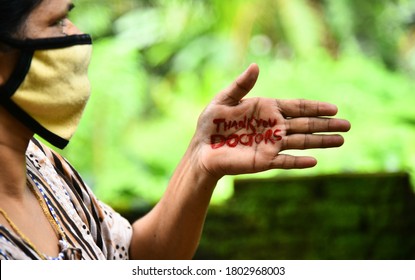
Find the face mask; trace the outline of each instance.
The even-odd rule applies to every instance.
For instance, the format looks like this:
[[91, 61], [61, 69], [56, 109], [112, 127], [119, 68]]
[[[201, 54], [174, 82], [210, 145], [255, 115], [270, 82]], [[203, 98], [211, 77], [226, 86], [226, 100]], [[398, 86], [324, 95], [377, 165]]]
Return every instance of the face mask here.
[[87, 71], [90, 60], [92, 48], [92, 41], [89, 35], [84, 34], [53, 38], [20, 40], [10, 39], [0, 39], [4, 43], [21, 50], [21, 55], [16, 68], [7, 82], [0, 89], [0, 104], [5, 107], [8, 111], [32, 130], [51, 144], [61, 149], [65, 147], [76, 130], [90, 94], [90, 85], [87, 75]]

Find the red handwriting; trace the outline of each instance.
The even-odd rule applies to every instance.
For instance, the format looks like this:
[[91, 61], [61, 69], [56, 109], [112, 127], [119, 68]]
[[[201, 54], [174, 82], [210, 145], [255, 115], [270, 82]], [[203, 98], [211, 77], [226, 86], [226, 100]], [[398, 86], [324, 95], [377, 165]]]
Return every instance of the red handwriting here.
[[[278, 129], [273, 129], [273, 127], [277, 125], [277, 119], [272, 119], [264, 120], [264, 119], [245, 116], [243, 119], [237, 120], [227, 120], [222, 118], [214, 119], [213, 124], [215, 125], [217, 134], [211, 135], [211, 145], [212, 149], [217, 149], [226, 145], [229, 147], [233, 148], [240, 144], [246, 146], [253, 146], [254, 143], [257, 144], [263, 143], [268, 144], [274, 144], [277, 142], [282, 140], [282, 136], [279, 134], [282, 130]], [[235, 133], [228, 135], [219, 134], [222, 132], [226, 132], [232, 129]], [[243, 129], [247, 132], [238, 134], [236, 132]], [[256, 131], [265, 131], [261, 133]]]
[[226, 136], [219, 134], [215, 134], [211, 135], [211, 145], [212, 149], [217, 149], [225, 145], [225, 144], [230, 147], [233, 148], [240, 144], [247, 146], [252, 146], [254, 143], [259, 144], [263, 142], [266, 144], [270, 143], [274, 144], [278, 141], [282, 141], [282, 136], [278, 134], [282, 131], [279, 129], [271, 130], [273, 129], [269, 129], [262, 133], [239, 134], [232, 134], [226, 137]]
[[277, 123], [276, 119], [271, 120], [271, 119], [266, 120], [262, 119], [257, 119], [253, 117], [249, 118], [248, 119], [245, 115], [244, 119], [238, 120], [231, 120], [227, 121], [226, 119], [214, 119], [213, 122], [216, 126], [216, 132], [218, 133], [222, 130], [226, 132], [227, 131], [233, 129], [237, 130], [242, 129], [250, 130], [254, 133], [255, 133], [257, 128], [270, 128], [274, 127]]

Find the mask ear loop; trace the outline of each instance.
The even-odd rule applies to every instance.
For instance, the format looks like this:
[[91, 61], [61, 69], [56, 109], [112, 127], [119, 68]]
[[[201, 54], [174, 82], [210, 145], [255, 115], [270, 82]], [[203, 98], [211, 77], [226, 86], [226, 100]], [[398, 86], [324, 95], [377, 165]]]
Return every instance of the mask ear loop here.
[[8, 45], [1, 42], [0, 43], [0, 52], [6, 53], [12, 51], [16, 49]]

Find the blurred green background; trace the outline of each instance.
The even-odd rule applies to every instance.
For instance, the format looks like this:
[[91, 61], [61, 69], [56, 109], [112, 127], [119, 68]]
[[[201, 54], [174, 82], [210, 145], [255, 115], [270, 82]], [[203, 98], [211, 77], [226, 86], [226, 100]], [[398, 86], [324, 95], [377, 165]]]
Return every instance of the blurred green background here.
[[[101, 199], [117, 207], [129, 207], [155, 203], [161, 195], [173, 170], [184, 152], [193, 133], [198, 114], [217, 92], [226, 86], [252, 62], [258, 63], [261, 70], [259, 81], [249, 96], [263, 96], [279, 98], [302, 98], [323, 100], [337, 104], [339, 108], [338, 116], [351, 120], [352, 130], [345, 135], [346, 143], [341, 149], [301, 152], [318, 157], [319, 163], [315, 169], [296, 171], [273, 171], [253, 176], [260, 177], [317, 174], [410, 171], [415, 164], [415, 89], [413, 80], [415, 75], [415, 0], [216, 0], [210, 1], [198, 0], [78, 0], [70, 18], [84, 31], [94, 36], [94, 50], [90, 73], [92, 84], [92, 96], [78, 132], [63, 153], [75, 166]], [[218, 204], [232, 195], [232, 178], [224, 178], [219, 184], [212, 202]]]

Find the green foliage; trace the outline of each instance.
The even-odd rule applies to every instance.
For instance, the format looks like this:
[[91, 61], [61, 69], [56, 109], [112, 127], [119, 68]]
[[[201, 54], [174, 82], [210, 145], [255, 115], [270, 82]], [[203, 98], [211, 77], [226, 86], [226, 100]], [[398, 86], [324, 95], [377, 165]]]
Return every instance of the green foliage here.
[[218, 207], [211, 207], [205, 224], [204, 231], [195, 259], [217, 259], [221, 260], [236, 259], [263, 259], [274, 260], [278, 259], [301, 260], [347, 260], [414, 259], [415, 241], [412, 236], [415, 225], [414, 215], [407, 215], [415, 210], [415, 197], [407, 174], [395, 173], [377, 174], [344, 174], [324, 176], [309, 176], [290, 178], [282, 176], [277, 178], [240, 180], [235, 182], [235, 194], [227, 203]]
[[[415, 63], [414, 46], [411, 42], [410, 10], [415, 11], [410, 2], [402, 0], [341, 1], [271, 0], [187, 1], [79, 0], [72, 19], [83, 30], [94, 35], [94, 51], [90, 74], [93, 92], [85, 116], [77, 133], [64, 153], [94, 189], [100, 198], [119, 208], [151, 204], [159, 199], [175, 167], [185, 150], [194, 130], [199, 113], [211, 98], [251, 62], [257, 62], [261, 69], [260, 80], [250, 96], [258, 95], [279, 98], [307, 98], [329, 101], [338, 105], [340, 117], [350, 119], [353, 128], [346, 136], [346, 146], [336, 150], [303, 152], [317, 157], [320, 163], [315, 169], [298, 171], [283, 171], [284, 174], [295, 174], [410, 170], [415, 164], [414, 126], [415, 122], [413, 83], [411, 79]], [[231, 178], [224, 178], [215, 194], [214, 201], [221, 201], [230, 195]], [[255, 176], [268, 176], [282, 173], [273, 171]]]

